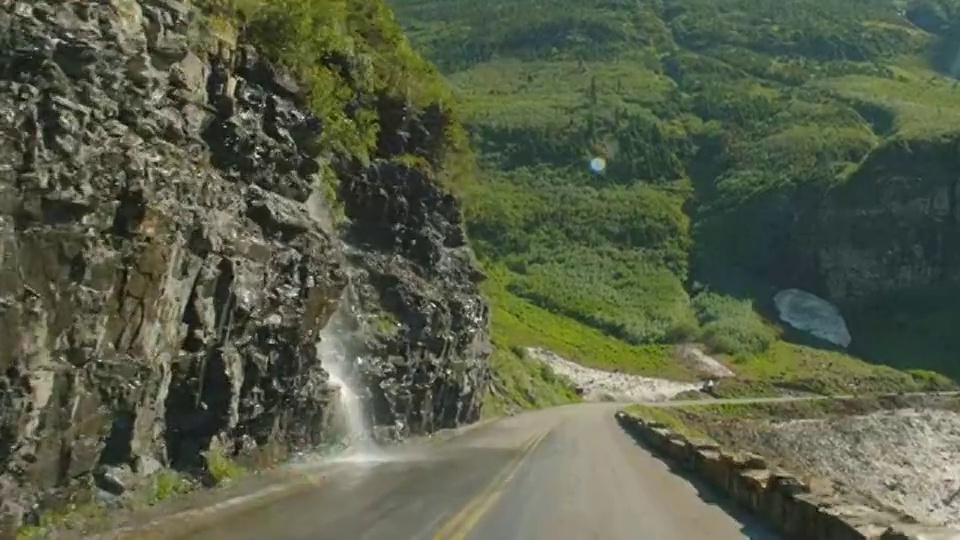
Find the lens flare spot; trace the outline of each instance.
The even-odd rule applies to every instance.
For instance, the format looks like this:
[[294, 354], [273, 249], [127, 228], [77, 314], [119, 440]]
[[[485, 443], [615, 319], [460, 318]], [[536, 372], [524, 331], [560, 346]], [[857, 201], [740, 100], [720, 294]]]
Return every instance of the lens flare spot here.
[[596, 157], [591, 160], [589, 165], [591, 170], [595, 173], [599, 174], [605, 171], [606, 167], [606, 160], [601, 157]]

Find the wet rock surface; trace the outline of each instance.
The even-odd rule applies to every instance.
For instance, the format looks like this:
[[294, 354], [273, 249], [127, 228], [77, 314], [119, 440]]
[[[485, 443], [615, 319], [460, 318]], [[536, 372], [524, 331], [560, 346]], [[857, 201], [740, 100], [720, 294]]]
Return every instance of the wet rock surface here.
[[[324, 123], [299, 105], [296, 85], [243, 45], [211, 51], [194, 43], [196, 21], [189, 6], [172, 0], [48, 1], [0, 3], [0, 501], [8, 523], [98, 489], [121, 493], [160, 467], [203, 468], [203, 455], [213, 445], [230, 455], [322, 443], [335, 401], [314, 345], [351, 280], [358, 296], [361, 315], [388, 314], [396, 323], [389, 328], [360, 327], [366, 361], [364, 371], [377, 422], [402, 436], [475, 420], [486, 379], [488, 310], [475, 285], [478, 276], [461, 232], [458, 203], [425, 175], [389, 162], [392, 131], [416, 128], [426, 148], [438, 119], [409, 113], [402, 124], [386, 121], [381, 154], [363, 167], [347, 156], [325, 155], [316, 142]], [[318, 218], [306, 202], [317, 202], [321, 156], [336, 162], [347, 219], [342, 231]], [[394, 113], [402, 104], [390, 103], [380, 114]]]

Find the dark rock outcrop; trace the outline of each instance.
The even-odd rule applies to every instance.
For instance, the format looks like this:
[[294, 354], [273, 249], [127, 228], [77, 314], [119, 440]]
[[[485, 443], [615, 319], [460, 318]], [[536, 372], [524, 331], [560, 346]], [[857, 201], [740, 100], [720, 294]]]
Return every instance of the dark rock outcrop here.
[[960, 165], [957, 155], [960, 140], [894, 140], [872, 152], [854, 176], [847, 182], [829, 193], [816, 219], [810, 221], [816, 230], [806, 237], [812, 242], [801, 250], [811, 255], [821, 280], [823, 291], [831, 300], [848, 301], [920, 288], [957, 285], [960, 281], [960, 181], [957, 175]]
[[851, 176], [837, 185], [803, 189], [786, 188], [771, 193], [753, 206], [772, 216], [770, 230], [779, 231], [766, 250], [750, 251], [760, 254], [749, 262], [766, 280], [780, 288], [798, 288], [810, 291], [843, 307], [865, 305], [897, 295], [957, 287], [960, 283], [960, 182], [958, 179], [960, 140], [954, 135], [944, 134], [927, 138], [896, 135], [872, 150]]
[[[365, 166], [347, 156], [328, 155], [316, 142], [324, 123], [299, 105], [297, 84], [259, 59], [253, 49], [221, 45], [215, 53], [196, 45], [192, 10], [174, 0], [110, 0], [83, 2], [44, 1], [0, 3], [0, 497], [6, 510], [48, 506], [97, 482], [115, 492], [130, 483], [125, 471], [150, 472], [156, 466], [203, 467], [203, 453], [214, 444], [230, 454], [323, 442], [334, 400], [314, 345], [351, 280], [364, 318], [388, 315], [397, 321], [389, 330], [361, 324], [359, 340], [366, 346], [364, 374], [378, 425], [392, 426], [401, 436], [475, 420], [486, 376], [488, 310], [476, 286], [477, 274], [462, 232], [458, 204], [424, 173], [390, 162], [386, 150]], [[423, 152], [435, 152], [436, 115], [418, 114], [394, 103], [384, 105], [382, 145], [419, 144]], [[320, 193], [318, 157], [337, 163], [347, 224], [341, 232], [319, 218], [331, 206]]]
[[400, 434], [429, 432], [475, 420], [488, 375], [482, 362], [491, 353], [487, 331], [488, 309], [484, 300], [475, 293], [478, 274], [461, 227], [459, 207], [453, 197], [439, 191], [420, 171], [380, 161], [358, 174], [344, 174], [343, 193], [346, 214], [352, 221], [347, 237], [352, 246], [348, 254], [362, 313], [388, 313], [388, 319], [400, 322], [396, 331], [378, 332], [367, 341], [366, 354], [375, 361], [362, 365], [361, 376], [367, 383], [376, 424], [399, 427]]

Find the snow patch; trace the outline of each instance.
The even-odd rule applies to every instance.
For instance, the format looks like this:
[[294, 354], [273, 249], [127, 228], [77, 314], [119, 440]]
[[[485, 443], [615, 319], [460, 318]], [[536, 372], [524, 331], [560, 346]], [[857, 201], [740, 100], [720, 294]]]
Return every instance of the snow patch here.
[[786, 289], [779, 292], [775, 295], [774, 300], [781, 320], [801, 331], [807, 332], [819, 338], [844, 348], [848, 347], [852, 340], [851, 336], [844, 320], [838, 308], [830, 302], [810, 293], [796, 289]]

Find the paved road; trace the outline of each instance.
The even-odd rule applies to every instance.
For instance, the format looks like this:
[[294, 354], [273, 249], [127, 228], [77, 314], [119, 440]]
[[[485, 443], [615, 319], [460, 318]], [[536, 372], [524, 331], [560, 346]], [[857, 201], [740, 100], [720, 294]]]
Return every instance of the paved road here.
[[616, 404], [588, 404], [528, 413], [482, 425], [441, 443], [405, 449], [392, 460], [372, 465], [352, 465], [342, 468], [314, 490], [243, 514], [192, 534], [183, 540], [492, 540], [684, 540], [709, 537], [713, 540], [777, 538], [757, 525], [724, 511], [713, 497], [669, 470], [667, 466], [644, 450], [620, 429], [613, 417]]

